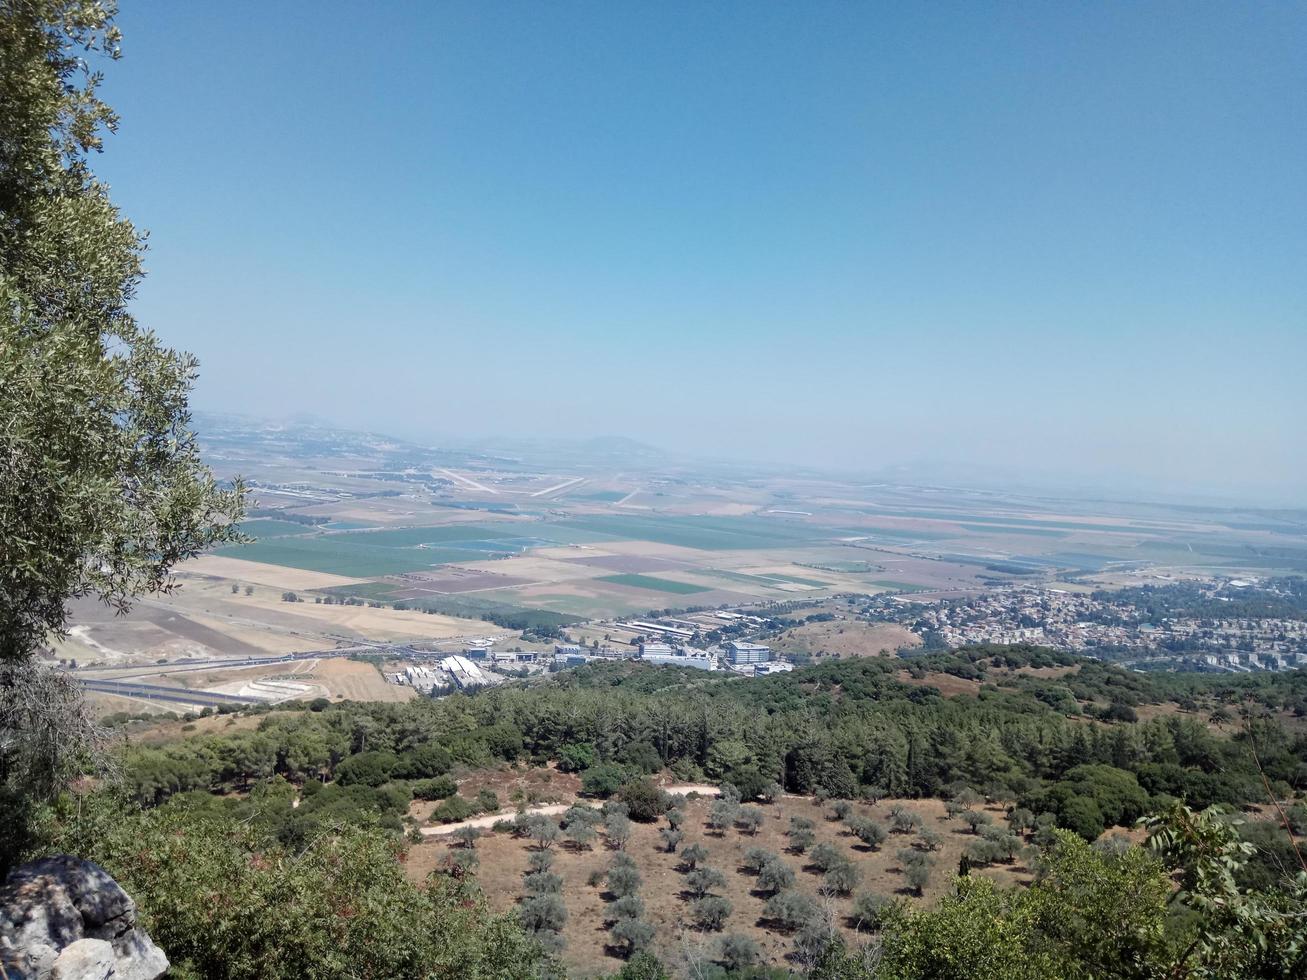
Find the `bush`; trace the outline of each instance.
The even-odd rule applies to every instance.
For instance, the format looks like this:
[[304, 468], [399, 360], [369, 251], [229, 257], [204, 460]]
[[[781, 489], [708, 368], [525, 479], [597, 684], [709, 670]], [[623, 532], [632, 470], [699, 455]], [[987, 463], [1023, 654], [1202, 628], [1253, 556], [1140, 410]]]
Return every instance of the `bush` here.
[[894, 906], [892, 900], [884, 896], [874, 893], [864, 893], [855, 900], [852, 917], [856, 928], [879, 929], [886, 919]]
[[603, 798], [608, 798], [618, 791], [631, 777], [631, 773], [625, 767], [611, 763], [602, 763], [584, 771], [582, 775], [582, 791], [588, 795]]
[[498, 811], [501, 805], [497, 794], [492, 790], [488, 788], [484, 788], [478, 792], [476, 800], [476, 806], [482, 811], [488, 813], [494, 813]]
[[408, 977], [448, 975], [451, 963], [468, 963], [484, 976], [533, 976], [540, 953], [507, 917], [496, 916], [476, 894], [454, 879], [436, 875], [425, 889], [409, 882], [398, 859], [400, 843], [374, 827], [343, 826], [331, 834], [316, 835], [292, 849], [279, 846], [250, 822], [230, 818], [225, 811], [173, 804], [143, 812], [95, 794], [77, 797], [75, 811], [54, 810], [49, 846], [52, 851], [78, 854], [103, 866], [136, 901], [142, 925], [167, 952], [177, 976], [280, 980], [331, 976]]
[[671, 809], [667, 795], [646, 779], [637, 779], [623, 784], [617, 792], [617, 798], [626, 805], [630, 819], [642, 823], [652, 823]]
[[531, 873], [524, 876], [523, 883], [525, 891], [530, 895], [545, 894], [552, 894], [561, 892], [563, 882], [561, 876], [555, 873], [547, 871]]
[[846, 860], [842, 852], [832, 844], [824, 842], [813, 848], [809, 857], [810, 863], [821, 871], [824, 872]]
[[528, 873], [536, 873], [549, 871], [552, 867], [554, 859], [553, 851], [532, 851], [528, 857]]
[[346, 758], [336, 767], [335, 780], [340, 786], [361, 785], [377, 787], [389, 781], [398, 760], [392, 753], [374, 751], [360, 753]]
[[410, 783], [410, 788], [413, 798], [417, 800], [428, 801], [442, 800], [454, 795], [457, 791], [457, 785], [454, 780], [447, 776], [438, 776], [430, 779], [418, 779]]
[[730, 935], [723, 939], [721, 947], [721, 958], [727, 969], [733, 972], [742, 972], [754, 966], [760, 960], [760, 950], [758, 944], [752, 939], [743, 935]]
[[802, 928], [816, 919], [818, 910], [814, 901], [803, 893], [793, 890], [787, 890], [777, 894], [768, 900], [764, 908], [764, 917], [776, 923], [784, 930], [792, 931]]
[[733, 910], [733, 906], [727, 899], [716, 896], [706, 896], [695, 901], [690, 908], [691, 918], [698, 927], [705, 930], [717, 931], [722, 928]]
[[431, 819], [432, 823], [451, 823], [466, 820], [473, 816], [477, 811], [472, 804], [460, 796], [455, 795], [446, 799], [432, 812]]

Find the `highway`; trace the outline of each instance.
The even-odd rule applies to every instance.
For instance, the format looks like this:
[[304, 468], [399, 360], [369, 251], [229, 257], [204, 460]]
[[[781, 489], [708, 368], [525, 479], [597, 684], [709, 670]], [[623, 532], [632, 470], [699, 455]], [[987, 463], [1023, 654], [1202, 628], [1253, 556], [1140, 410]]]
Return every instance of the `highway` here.
[[224, 705], [258, 704], [265, 703], [261, 699], [236, 695], [230, 695], [140, 683], [80, 678], [80, 682], [87, 690], [147, 700], [158, 700], [213, 707]]

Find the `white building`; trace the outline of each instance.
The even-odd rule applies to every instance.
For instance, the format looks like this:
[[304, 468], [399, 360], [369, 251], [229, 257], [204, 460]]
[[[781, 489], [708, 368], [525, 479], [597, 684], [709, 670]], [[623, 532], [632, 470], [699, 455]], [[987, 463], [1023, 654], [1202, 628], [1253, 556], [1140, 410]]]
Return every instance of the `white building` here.
[[769, 647], [765, 645], [732, 640], [726, 643], [727, 658], [732, 665], [753, 664], [766, 662], [771, 659]]

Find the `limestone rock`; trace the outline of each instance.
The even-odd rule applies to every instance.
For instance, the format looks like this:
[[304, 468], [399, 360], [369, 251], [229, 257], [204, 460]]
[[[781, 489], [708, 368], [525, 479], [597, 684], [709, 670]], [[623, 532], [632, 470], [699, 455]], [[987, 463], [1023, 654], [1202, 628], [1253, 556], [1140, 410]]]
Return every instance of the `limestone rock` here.
[[54, 960], [49, 976], [51, 980], [109, 980], [116, 977], [116, 959], [113, 946], [106, 941], [99, 939], [81, 939], [64, 948]]
[[155, 980], [168, 970], [168, 961], [165, 955], [137, 925], [135, 903], [105, 870], [92, 862], [62, 854], [15, 868], [0, 888], [0, 962], [11, 977], [35, 980]]

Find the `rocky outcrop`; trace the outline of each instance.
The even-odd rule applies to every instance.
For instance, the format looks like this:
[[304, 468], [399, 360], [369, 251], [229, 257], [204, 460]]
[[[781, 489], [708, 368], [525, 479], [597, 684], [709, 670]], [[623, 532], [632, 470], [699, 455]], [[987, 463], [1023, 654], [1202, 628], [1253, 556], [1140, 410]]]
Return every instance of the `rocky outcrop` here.
[[165, 955], [136, 924], [136, 904], [105, 870], [92, 862], [69, 856], [56, 856], [29, 863], [14, 869], [0, 888], [0, 963], [12, 980], [154, 980], [167, 972], [169, 964]]

